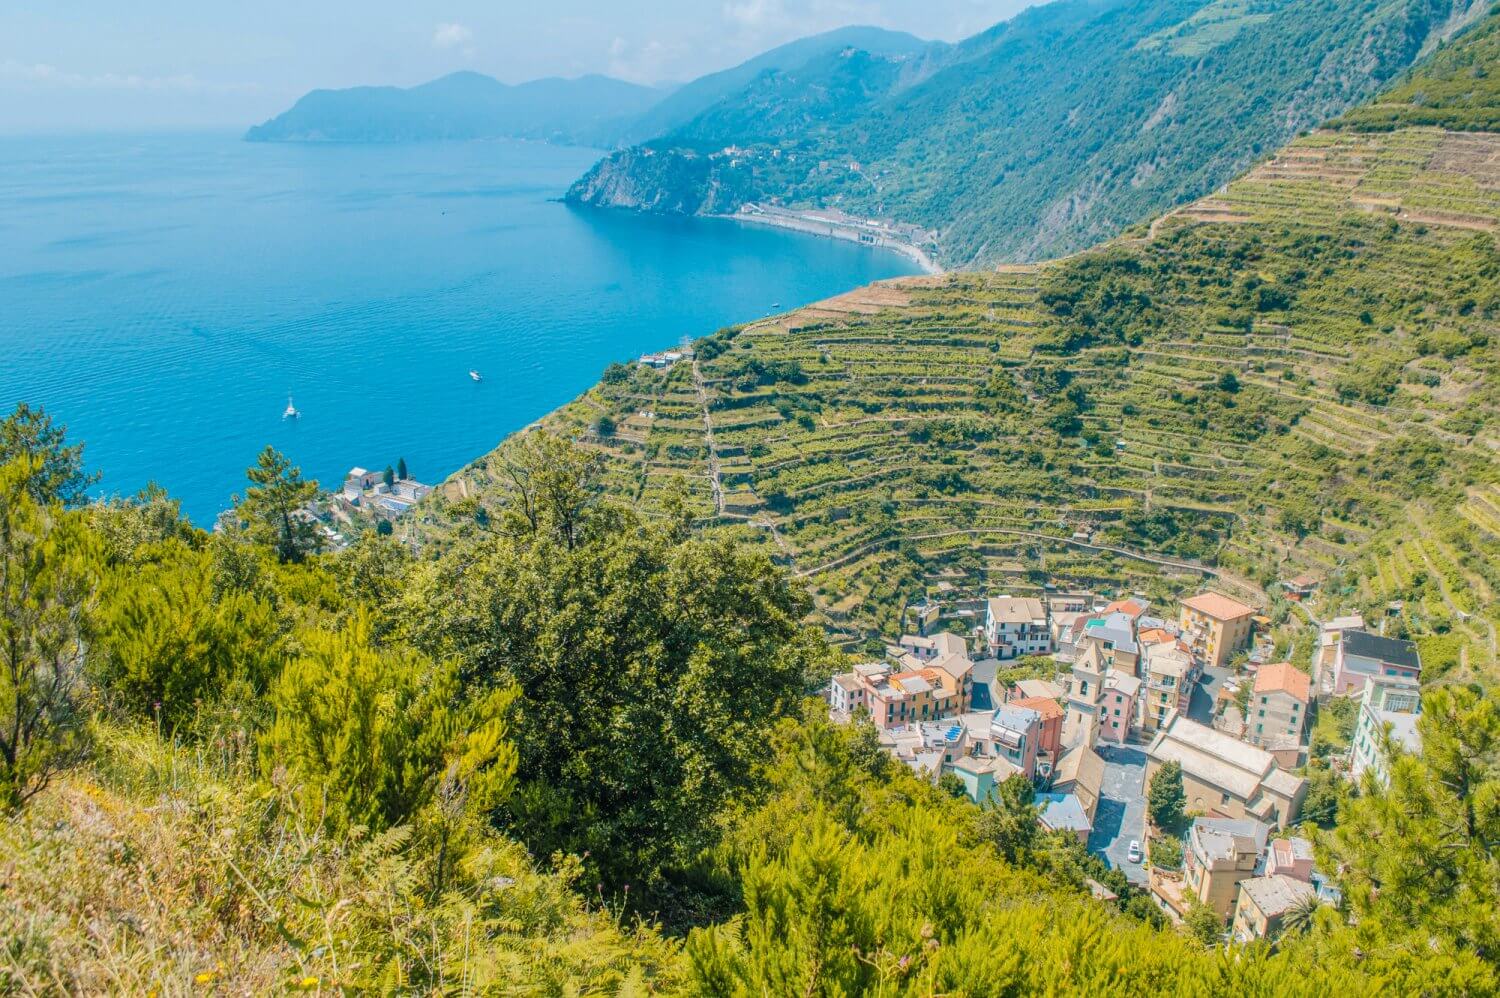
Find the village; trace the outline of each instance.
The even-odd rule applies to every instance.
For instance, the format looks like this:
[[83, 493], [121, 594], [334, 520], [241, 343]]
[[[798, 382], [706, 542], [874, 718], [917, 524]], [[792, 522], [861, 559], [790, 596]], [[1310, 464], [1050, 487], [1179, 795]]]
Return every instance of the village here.
[[[1310, 741], [1319, 706], [1357, 714], [1350, 748], [1327, 763], [1337, 777], [1358, 783], [1367, 773], [1383, 783], [1390, 746], [1418, 753], [1421, 661], [1413, 642], [1385, 636], [1358, 615], [1308, 622], [1317, 631], [1310, 672], [1275, 658], [1268, 617], [1220, 591], [1202, 591], [1160, 608], [1137, 596], [1106, 602], [1087, 593], [992, 597], [962, 634], [946, 628], [936, 608], [919, 608], [917, 630], [886, 647], [884, 656], [832, 677], [828, 690], [830, 716], [840, 723], [871, 723], [884, 750], [919, 774], [982, 806], [998, 806], [1001, 784], [1019, 778], [1031, 789], [1041, 829], [1076, 836], [1090, 851], [1144, 890], [1171, 921], [1181, 922], [1199, 909], [1209, 909], [1232, 941], [1275, 940], [1286, 924], [1322, 902], [1337, 903], [1337, 891], [1314, 863], [1311, 842], [1297, 833], [1307, 796]], [[1301, 600], [1317, 584], [1308, 578], [1283, 583], [1290, 599]], [[1179, 802], [1173, 819], [1152, 815], [1157, 796]]]

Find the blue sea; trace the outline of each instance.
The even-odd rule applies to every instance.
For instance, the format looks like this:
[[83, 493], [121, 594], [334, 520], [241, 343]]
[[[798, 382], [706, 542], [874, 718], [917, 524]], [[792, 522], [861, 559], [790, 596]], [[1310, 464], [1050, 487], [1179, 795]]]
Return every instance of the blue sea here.
[[[851, 244], [717, 220], [669, 218], [571, 208], [556, 200], [598, 153], [520, 141], [381, 146], [249, 144], [230, 134], [0, 138], [0, 404], [40, 403], [86, 444], [86, 461], [101, 472], [100, 494], [130, 494], [154, 479], [179, 498], [193, 520], [206, 525], [244, 484], [243, 470], [268, 443], [288, 454], [308, 474], [332, 486], [351, 465], [381, 468], [404, 456], [414, 477], [434, 483], [491, 449], [505, 436], [587, 390], [606, 365], [718, 329], [915, 269], [903, 256]], [[289, 395], [303, 415], [282, 420]]]

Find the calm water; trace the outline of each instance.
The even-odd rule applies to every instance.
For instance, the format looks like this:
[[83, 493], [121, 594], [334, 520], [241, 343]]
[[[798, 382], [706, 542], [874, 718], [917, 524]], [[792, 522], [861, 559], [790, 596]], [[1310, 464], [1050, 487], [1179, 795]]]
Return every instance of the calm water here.
[[[228, 135], [196, 136], [0, 139], [0, 402], [8, 411], [19, 399], [43, 404], [86, 444], [89, 463], [104, 472], [101, 492], [128, 494], [154, 478], [181, 499], [193, 519], [206, 523], [243, 484], [243, 469], [268, 442], [329, 485], [355, 464], [379, 468], [404, 456], [416, 477], [435, 482], [495, 446], [502, 437], [581, 393], [607, 365], [721, 327], [913, 270], [904, 258], [850, 244], [709, 220], [667, 219], [575, 210], [553, 201], [595, 158], [589, 151], [497, 142], [396, 147], [247, 145]], [[303, 414], [296, 422], [280, 418], [290, 393]]]

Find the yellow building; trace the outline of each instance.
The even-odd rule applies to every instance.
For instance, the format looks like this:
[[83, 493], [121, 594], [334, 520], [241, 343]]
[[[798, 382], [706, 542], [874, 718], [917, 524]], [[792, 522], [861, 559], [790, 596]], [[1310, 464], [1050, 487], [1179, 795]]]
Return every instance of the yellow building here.
[[1250, 638], [1254, 609], [1221, 594], [1206, 591], [1181, 602], [1180, 626], [1185, 640], [1206, 665], [1223, 667], [1236, 652], [1247, 645]]

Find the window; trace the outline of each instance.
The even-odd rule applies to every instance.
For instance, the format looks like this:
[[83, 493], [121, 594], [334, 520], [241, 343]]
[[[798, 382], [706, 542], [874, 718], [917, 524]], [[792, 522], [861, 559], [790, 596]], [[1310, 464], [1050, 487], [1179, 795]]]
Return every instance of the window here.
[[1223, 793], [1221, 796], [1221, 806], [1227, 806], [1230, 802], [1230, 795], [1227, 793]]
[[1265, 715], [1265, 711], [1266, 710], [1262, 709], [1258, 712], [1258, 716], [1263, 718]]
[[1256, 724], [1256, 731], [1259, 735], [1263, 730], [1263, 724]]
[[1264, 695], [1260, 697], [1260, 702], [1263, 706], [1268, 703], [1268, 697]]

